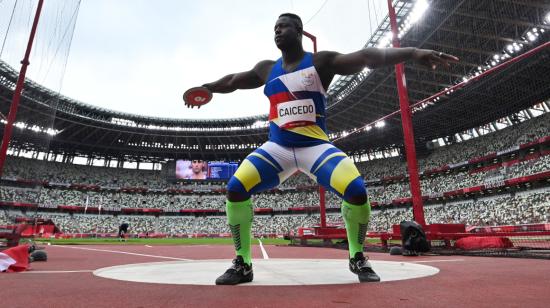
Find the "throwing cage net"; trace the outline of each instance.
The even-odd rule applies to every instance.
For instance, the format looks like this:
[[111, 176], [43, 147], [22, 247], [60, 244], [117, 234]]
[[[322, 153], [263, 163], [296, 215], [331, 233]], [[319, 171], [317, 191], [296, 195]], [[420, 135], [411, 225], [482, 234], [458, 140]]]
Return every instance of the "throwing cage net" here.
[[[0, 2], [0, 129], [7, 147], [6, 156], [2, 158], [2, 171], [0, 183], [0, 238], [17, 232], [24, 237], [53, 234], [55, 227], [51, 221], [51, 215], [46, 213], [56, 207], [47, 188], [53, 184], [46, 179], [55, 179], [57, 175], [45, 170], [40, 160], [59, 161], [64, 156], [52, 147], [57, 135], [63, 132], [56, 127], [56, 116], [64, 74], [79, 8], [81, 1], [24, 1], [6, 0]], [[22, 89], [16, 110], [13, 103], [20, 87]], [[20, 74], [26, 72], [26, 79], [21, 79]], [[27, 225], [22, 230], [16, 228], [22, 225]], [[18, 86], [18, 79], [25, 82]]]

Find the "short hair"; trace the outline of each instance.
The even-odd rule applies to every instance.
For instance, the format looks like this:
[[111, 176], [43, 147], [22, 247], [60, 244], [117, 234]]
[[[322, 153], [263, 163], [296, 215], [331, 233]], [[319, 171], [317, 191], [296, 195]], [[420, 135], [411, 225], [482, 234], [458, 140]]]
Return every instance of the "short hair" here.
[[301, 34], [303, 30], [303, 26], [301, 18], [297, 15], [292, 13], [284, 13], [280, 15], [279, 18], [284, 17], [288, 17], [293, 20], [295, 26], [299, 31]]

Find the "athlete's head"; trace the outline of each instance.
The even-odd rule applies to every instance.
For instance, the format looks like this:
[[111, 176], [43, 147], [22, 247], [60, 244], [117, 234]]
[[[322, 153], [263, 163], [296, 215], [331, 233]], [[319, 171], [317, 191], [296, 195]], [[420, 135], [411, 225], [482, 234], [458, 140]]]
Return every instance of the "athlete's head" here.
[[193, 160], [191, 165], [193, 173], [198, 174], [202, 172], [204, 167], [204, 162], [201, 160]]
[[274, 29], [275, 35], [275, 42], [278, 48], [282, 50], [295, 46], [301, 43], [303, 28], [302, 22], [299, 16], [291, 13], [285, 13], [281, 14], [276, 22]]

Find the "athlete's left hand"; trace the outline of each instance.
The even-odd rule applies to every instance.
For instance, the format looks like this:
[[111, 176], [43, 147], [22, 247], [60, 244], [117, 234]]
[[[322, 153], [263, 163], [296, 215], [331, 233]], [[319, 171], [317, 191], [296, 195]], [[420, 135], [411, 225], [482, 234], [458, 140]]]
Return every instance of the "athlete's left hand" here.
[[455, 63], [459, 61], [459, 58], [455, 57], [455, 56], [432, 50], [424, 49], [415, 49], [413, 53], [413, 60], [424, 66], [428, 67], [435, 70], [440, 64], [446, 67], [450, 67], [450, 63]]

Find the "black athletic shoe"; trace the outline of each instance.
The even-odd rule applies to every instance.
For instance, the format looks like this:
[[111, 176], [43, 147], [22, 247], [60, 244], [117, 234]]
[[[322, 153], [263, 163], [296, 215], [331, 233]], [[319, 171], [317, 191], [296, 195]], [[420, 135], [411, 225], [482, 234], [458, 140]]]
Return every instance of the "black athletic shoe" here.
[[215, 280], [216, 285], [234, 285], [242, 283], [251, 282], [253, 279], [253, 274], [252, 265], [247, 265], [249, 264], [244, 263], [242, 256], [238, 256], [232, 261], [233, 265], [222, 275]]
[[349, 268], [351, 272], [357, 274], [360, 282], [379, 282], [380, 278], [373, 270], [369, 262], [364, 256], [362, 252], [357, 252], [354, 257], [349, 260]]

